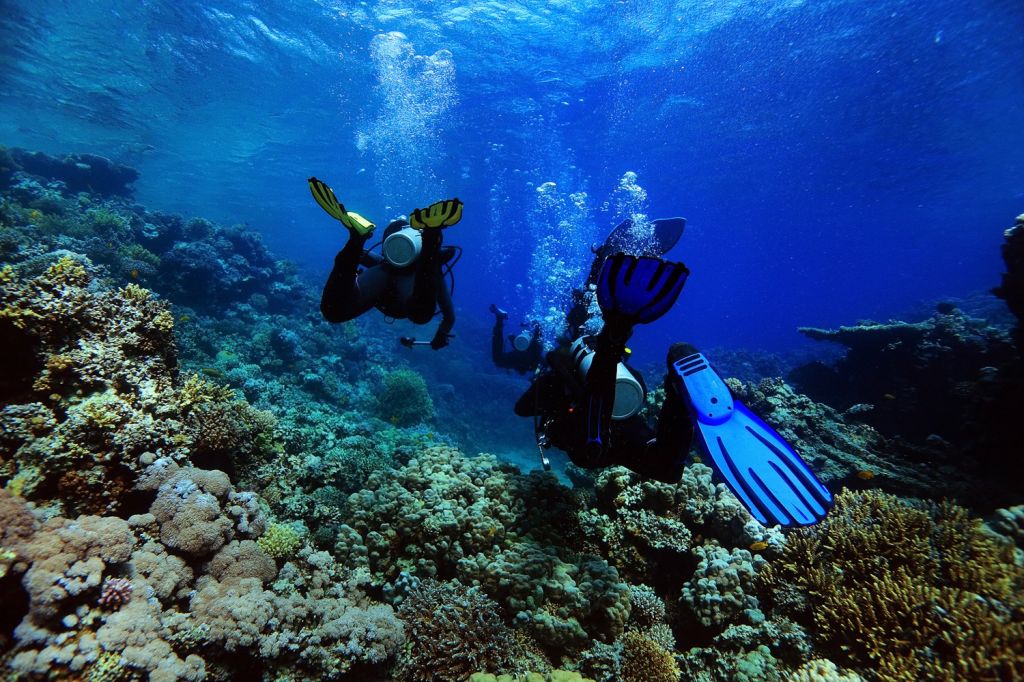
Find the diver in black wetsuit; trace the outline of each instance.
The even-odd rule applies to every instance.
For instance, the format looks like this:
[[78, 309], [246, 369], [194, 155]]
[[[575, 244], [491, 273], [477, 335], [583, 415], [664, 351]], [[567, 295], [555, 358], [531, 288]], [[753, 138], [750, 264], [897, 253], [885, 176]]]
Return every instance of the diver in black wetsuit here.
[[[646, 478], [674, 484], [680, 480], [693, 435], [693, 426], [687, 415], [685, 403], [667, 374], [665, 380], [665, 396], [654, 429], [638, 411], [611, 419], [607, 436], [607, 447], [599, 449], [588, 447], [587, 436], [588, 432], [587, 393], [585, 385], [580, 380], [572, 355], [563, 347], [547, 353], [547, 368], [516, 403], [515, 411], [518, 416], [535, 418], [542, 447], [553, 446], [566, 452], [573, 463], [583, 468], [597, 468], [609, 466], [624, 466]], [[646, 386], [639, 372], [623, 364], [628, 377], [622, 377], [622, 384], [635, 383], [639, 390], [623, 386], [621, 390], [627, 393], [646, 394]], [[682, 343], [679, 349], [670, 350], [669, 364], [675, 360], [675, 354], [690, 351], [691, 347], [682, 348]]]
[[489, 310], [495, 317], [495, 323], [492, 332], [492, 360], [499, 368], [516, 370], [520, 375], [535, 371], [543, 359], [543, 350], [540, 338], [541, 334], [541, 329], [539, 324], [535, 322], [531, 326], [524, 324], [524, 329], [517, 334], [507, 336], [512, 348], [507, 352], [505, 348], [504, 321], [508, 319], [508, 313], [499, 308], [495, 304], [491, 304]]
[[455, 317], [445, 265], [449, 273], [458, 249], [442, 246], [442, 229], [455, 224], [462, 218], [462, 203], [457, 199], [435, 203], [428, 208], [413, 211], [410, 222], [395, 220], [385, 230], [380, 257], [364, 248], [373, 232], [375, 225], [356, 213], [345, 210], [328, 186], [315, 178], [309, 178], [310, 189], [319, 205], [330, 215], [341, 222], [349, 231], [349, 240], [336, 257], [334, 266], [325, 285], [321, 301], [321, 311], [325, 319], [333, 323], [348, 321], [375, 307], [388, 317], [409, 320], [416, 324], [428, 324], [439, 308], [443, 318], [430, 344], [436, 351], [448, 345]]
[[683, 265], [652, 257], [616, 253], [605, 258], [594, 290], [604, 323], [597, 337], [580, 336], [566, 351], [565, 347], [547, 354], [547, 369], [541, 372], [514, 408], [518, 416], [533, 417], [543, 464], [547, 465], [544, 448], [553, 445], [566, 452], [575, 465], [587, 468], [623, 465], [644, 477], [669, 483], [679, 482], [690, 445], [695, 435], [719, 476], [755, 519], [766, 525], [810, 525], [823, 519], [832, 505], [832, 497], [803, 460], [778, 433], [733, 396], [728, 386], [703, 354], [685, 342], [671, 345], [666, 360], [665, 397], [654, 429], [639, 414], [647, 396], [642, 377], [623, 361], [630, 354], [626, 346], [635, 325], [653, 322], [666, 313], [678, 298], [689, 271]]
[[[625, 345], [635, 324], [653, 321], [669, 309], [679, 295], [688, 272], [683, 265], [650, 258], [640, 259], [619, 254], [612, 258], [634, 268], [634, 284], [648, 299], [644, 306], [648, 309], [639, 315], [610, 308], [604, 314], [604, 327], [598, 336], [581, 336], [568, 347], [564, 345], [546, 355], [546, 367], [516, 404], [515, 411], [518, 416], [534, 417], [539, 446], [554, 446], [566, 452], [575, 465], [585, 468], [625, 466], [648, 478], [666, 482], [677, 482], [680, 478], [693, 434], [685, 403], [666, 377], [666, 397], [661, 407], [656, 428], [652, 428], [640, 413], [644, 405], [647, 389], [642, 376], [621, 360], [629, 355]], [[669, 356], [669, 364], [675, 360], [674, 354], [688, 349], [673, 348]]]

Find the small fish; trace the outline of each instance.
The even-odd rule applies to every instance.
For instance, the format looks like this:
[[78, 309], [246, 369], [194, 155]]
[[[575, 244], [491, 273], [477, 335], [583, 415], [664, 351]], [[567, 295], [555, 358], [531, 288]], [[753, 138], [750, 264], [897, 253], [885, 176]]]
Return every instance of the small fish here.
[[749, 547], [750, 551], [756, 552], [760, 552], [766, 550], [769, 546], [768, 542], [762, 541], [756, 541], [751, 543]]
[[692, 459], [693, 463], [702, 463], [702, 459], [700, 455], [694, 455]]
[[869, 470], [861, 470], [856, 473], [858, 478], [865, 481], [873, 479], [875, 477], [875, 473]]
[[134, 279], [138, 279], [139, 275], [139, 271], [137, 269], [133, 269], [132, 271], [131, 269], [130, 276]]
[[883, 395], [883, 399], [890, 401], [896, 400], [896, 396], [890, 393], [887, 393]]
[[184, 323], [184, 322], [188, 322], [191, 318], [188, 314], [183, 314], [178, 317], [178, 321]]
[[204, 367], [200, 370], [208, 376], [215, 378], [223, 378], [225, 375], [223, 371], [217, 368], [213, 367]]

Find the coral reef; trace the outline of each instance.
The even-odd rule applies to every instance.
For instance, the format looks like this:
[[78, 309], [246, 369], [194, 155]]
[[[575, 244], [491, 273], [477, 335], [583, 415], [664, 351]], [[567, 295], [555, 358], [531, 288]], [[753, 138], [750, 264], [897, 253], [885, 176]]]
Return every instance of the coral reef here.
[[[610, 639], [621, 633], [629, 612], [629, 592], [614, 570], [602, 559], [577, 552], [565, 542], [572, 539], [548, 524], [560, 521], [559, 506], [570, 516], [576, 503], [564, 488], [559, 498], [543, 496], [551, 488], [548, 476], [525, 476], [487, 456], [468, 458], [449, 448], [429, 448], [403, 468], [386, 474], [372, 474], [364, 490], [350, 496], [344, 513], [349, 522], [339, 534], [335, 552], [350, 566], [368, 565], [380, 585], [396, 581], [402, 572], [420, 577], [453, 578], [477, 587], [507, 609], [515, 622], [547, 647], [585, 648], [593, 638]], [[546, 507], [550, 515], [545, 522], [533, 510]]]
[[883, 324], [865, 323], [836, 330], [801, 328], [800, 332], [812, 339], [840, 343], [849, 349], [833, 370], [819, 365], [805, 366], [792, 374], [800, 389], [815, 399], [825, 400], [843, 411], [855, 405], [870, 405], [872, 409], [855, 411], [858, 418], [889, 436], [899, 435], [910, 441], [920, 441], [935, 433], [951, 443], [963, 444], [973, 438], [975, 400], [970, 395], [984, 388], [988, 368], [998, 368], [1013, 359], [1015, 352], [1006, 331], [990, 327], [985, 321], [969, 318], [954, 308], [934, 315], [931, 319], [919, 323], [891, 322]]
[[[1015, 493], [1003, 484], [1024, 473], [1024, 463], [1003, 457], [1006, 451], [1019, 451], [1024, 441], [1013, 424], [1017, 407], [1024, 399], [1024, 377], [1019, 352], [1007, 332], [980, 319], [970, 318], [951, 304], [941, 302], [931, 318], [919, 323], [893, 321], [883, 324], [868, 322], [835, 330], [804, 328], [799, 331], [813, 339], [836, 342], [848, 349], [832, 368], [816, 362], [799, 368], [789, 375], [801, 391], [844, 412], [844, 417], [871, 425], [890, 441], [889, 448], [898, 460], [939, 462], [963, 471], [971, 481], [961, 482], [960, 489], [930, 488], [930, 495], [952, 495], [973, 505], [995, 505], [1015, 499]], [[1011, 297], [1014, 281], [1012, 256], [1015, 231], [1010, 231], [1006, 248], [1009, 272], [1002, 292]]]
[[1007, 271], [1003, 274], [1001, 284], [993, 290], [994, 294], [1005, 301], [1011, 312], [1017, 319], [1017, 325], [1014, 330], [1013, 334], [1019, 351], [1024, 352], [1024, 325], [1020, 324], [1024, 316], [1024, 214], [1016, 217], [1014, 226], [1006, 230], [1004, 234], [1005, 241], [1001, 248], [1002, 255]]
[[456, 581], [444, 582], [428, 579], [421, 582], [400, 605], [399, 614], [407, 625], [410, 644], [400, 660], [399, 677], [414, 682], [462, 682], [475, 671], [488, 670], [513, 671], [522, 655], [511, 631], [498, 615], [498, 605], [475, 588], [468, 588]]
[[87, 192], [103, 196], [120, 195], [130, 197], [133, 193], [131, 186], [138, 178], [140, 173], [132, 168], [93, 154], [68, 154], [61, 159], [41, 152], [12, 148], [6, 150], [4, 164], [8, 175], [18, 172], [61, 183], [67, 192]]
[[780, 560], [768, 566], [761, 577], [770, 591], [785, 596], [785, 606], [797, 619], [810, 619], [831, 660], [871, 670], [882, 680], [927, 679], [932, 680], [1013, 679], [1024, 674], [1024, 626], [1019, 619], [1024, 570], [1014, 564], [1009, 548], [991, 539], [965, 510], [950, 503], [924, 503], [910, 506], [887, 494], [870, 491], [838, 494], [835, 508], [823, 523], [790, 536]]
[[22, 360], [9, 373], [0, 421], [3, 425], [3, 460], [10, 472], [0, 471], [0, 481], [26, 498], [53, 505], [58, 512], [113, 512], [123, 505], [139, 474], [156, 455], [184, 464], [193, 456], [218, 465], [217, 457], [257, 458], [272, 445], [273, 420], [234, 398], [233, 392], [194, 378], [179, 381], [173, 332], [174, 320], [166, 305], [133, 283], [119, 289], [103, 288], [94, 279], [91, 262], [62, 254], [44, 266], [46, 259], [5, 267], [6, 285], [0, 293], [0, 334]]
[[1007, 473], [1015, 466], [1004, 458], [994, 467], [981, 467], [961, 450], [942, 443], [911, 447], [907, 443], [888, 439], [871, 427], [797, 392], [780, 379], [769, 379], [754, 385], [727, 380], [734, 394], [769, 423], [775, 425], [782, 436], [792, 443], [825, 483], [833, 487], [843, 486], [858, 489], [879, 489], [900, 495], [930, 497], [948, 496], [983, 508], [1019, 497]]
[[[1021, 670], [1021, 519], [1019, 495], [990, 517], [986, 531], [953, 504], [903, 503], [877, 492], [840, 494], [837, 508], [820, 527], [787, 533], [758, 524], [695, 456], [677, 485], [648, 481], [621, 467], [589, 472], [569, 467], [571, 490], [549, 473], [524, 474], [492, 455], [467, 456], [467, 444], [511, 441], [520, 425], [500, 417], [500, 400], [481, 401], [478, 396], [514, 396], [522, 387], [507, 377], [479, 372], [473, 353], [439, 362], [398, 349], [392, 329], [368, 319], [331, 327], [316, 316], [316, 291], [247, 229], [159, 213], [127, 201], [128, 175], [83, 156], [60, 159], [0, 151], [0, 495], [0, 666], [7, 678], [23, 680], [442, 680], [582, 682], [706, 680], [1013, 679]], [[957, 443], [904, 442], [870, 427], [857, 408], [841, 413], [772, 378], [755, 384], [730, 381], [731, 390], [792, 440], [828, 484], [929, 496], [944, 486], [964, 498], [980, 479], [954, 455]], [[949, 307], [916, 330], [897, 325], [850, 337], [908, 333], [913, 352], [935, 363], [996, 361], [1009, 342]], [[749, 353], [721, 355], [751, 379], [793, 361]], [[995, 367], [993, 391], [967, 379], [962, 396], [996, 396], [1015, 380], [1012, 359]]]

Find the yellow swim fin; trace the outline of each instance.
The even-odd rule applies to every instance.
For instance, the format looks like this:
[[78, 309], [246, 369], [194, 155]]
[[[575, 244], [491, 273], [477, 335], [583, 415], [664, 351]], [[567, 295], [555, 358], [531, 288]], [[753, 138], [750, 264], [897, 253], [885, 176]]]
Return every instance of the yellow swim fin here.
[[460, 221], [463, 213], [463, 203], [457, 198], [449, 200], [443, 200], [435, 203], [424, 209], [415, 209], [410, 216], [410, 226], [416, 229], [433, 228], [442, 228], [454, 225]]
[[316, 202], [332, 217], [339, 221], [349, 229], [354, 231], [361, 236], [367, 236], [374, 230], [375, 224], [356, 213], [347, 211], [337, 199], [331, 188], [325, 183], [315, 177], [310, 177], [308, 181], [311, 193]]

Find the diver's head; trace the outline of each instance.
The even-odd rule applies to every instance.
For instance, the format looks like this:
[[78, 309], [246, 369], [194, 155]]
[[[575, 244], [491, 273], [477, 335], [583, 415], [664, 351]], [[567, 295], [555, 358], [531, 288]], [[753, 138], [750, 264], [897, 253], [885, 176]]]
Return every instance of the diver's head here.
[[694, 346], [685, 342], [677, 342], [672, 344], [668, 350], [666, 358], [666, 364], [669, 372], [671, 372], [675, 362], [685, 357], [698, 353], [700, 351]]
[[402, 268], [407, 267], [415, 263], [420, 254], [422, 246], [422, 236], [421, 232], [410, 227], [408, 221], [400, 219], [391, 222], [384, 231], [384, 240], [381, 248], [384, 259], [392, 266]]
[[[621, 360], [617, 365], [616, 370], [615, 396], [612, 411], [612, 420], [622, 420], [630, 418], [639, 413], [645, 402], [646, 394], [644, 387]], [[570, 349], [575, 369], [582, 383], [585, 383], [587, 373], [590, 368], [595, 352], [591, 345], [595, 337], [589, 336], [581, 336], [574, 341]]]

